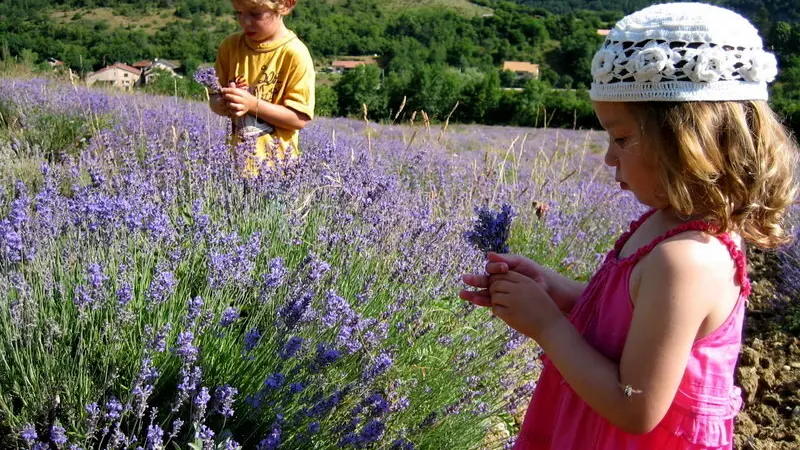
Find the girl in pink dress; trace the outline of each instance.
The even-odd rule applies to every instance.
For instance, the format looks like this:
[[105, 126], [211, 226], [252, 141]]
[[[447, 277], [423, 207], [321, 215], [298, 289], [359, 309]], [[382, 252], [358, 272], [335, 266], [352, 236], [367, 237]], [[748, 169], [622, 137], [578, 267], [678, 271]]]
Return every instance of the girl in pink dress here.
[[514, 448], [519, 449], [732, 449], [734, 420], [742, 405], [740, 389], [734, 385], [734, 371], [740, 349], [745, 306], [750, 289], [746, 268], [745, 243], [767, 249], [788, 243], [783, 216], [797, 196], [797, 147], [767, 105], [767, 84], [777, 75], [775, 55], [765, 52], [756, 30], [746, 19], [728, 10], [704, 4], [673, 3], [649, 7], [623, 18], [608, 35], [593, 61], [591, 96], [598, 119], [610, 137], [604, 162], [615, 170], [616, 181], [650, 209], [622, 235], [588, 285], [566, 279], [522, 256], [490, 254], [485, 275], [464, 275], [464, 282], [478, 290], [462, 290], [463, 299], [488, 307], [507, 324], [536, 341], [544, 352], [544, 366]]

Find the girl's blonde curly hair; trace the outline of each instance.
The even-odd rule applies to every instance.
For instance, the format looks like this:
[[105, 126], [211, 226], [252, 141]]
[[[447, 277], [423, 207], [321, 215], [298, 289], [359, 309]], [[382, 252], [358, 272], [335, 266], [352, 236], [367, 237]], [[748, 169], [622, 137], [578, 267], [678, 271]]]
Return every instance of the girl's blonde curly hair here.
[[293, 2], [285, 0], [231, 0], [234, 7], [239, 7], [251, 9], [268, 9], [278, 14], [284, 15], [290, 12], [296, 2]]
[[791, 241], [785, 220], [790, 207], [798, 200], [798, 146], [765, 101], [728, 101], [724, 102], [632, 102], [627, 104], [639, 119], [643, 135], [654, 145], [649, 146], [657, 164], [660, 180], [669, 203], [676, 212], [687, 217], [702, 217], [717, 225], [719, 232], [735, 231], [752, 244], [765, 249], [778, 247]]

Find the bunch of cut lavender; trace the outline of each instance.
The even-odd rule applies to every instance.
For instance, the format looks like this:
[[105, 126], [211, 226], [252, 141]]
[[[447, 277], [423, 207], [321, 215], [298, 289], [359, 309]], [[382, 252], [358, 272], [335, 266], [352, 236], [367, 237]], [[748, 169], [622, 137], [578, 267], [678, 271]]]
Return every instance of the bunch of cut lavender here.
[[205, 68], [198, 68], [194, 76], [194, 80], [207, 88], [210, 94], [214, 94], [219, 93], [221, 86], [217, 75], [215, 71], [214, 67], [209, 67]]
[[487, 207], [476, 207], [475, 211], [478, 216], [473, 225], [472, 229], [464, 233], [464, 238], [476, 248], [485, 254], [489, 252], [503, 253], [507, 253], [509, 250], [507, 243], [510, 232], [510, 228], [512, 220], [515, 214], [511, 206], [504, 203], [499, 211], [495, 211]]

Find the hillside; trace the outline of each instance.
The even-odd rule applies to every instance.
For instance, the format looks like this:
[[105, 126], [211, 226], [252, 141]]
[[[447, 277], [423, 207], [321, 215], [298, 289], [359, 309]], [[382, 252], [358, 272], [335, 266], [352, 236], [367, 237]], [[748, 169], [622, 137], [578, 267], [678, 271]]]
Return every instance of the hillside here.
[[[214, 11], [203, 8], [192, 10], [178, 3], [178, 6], [160, 7], [156, 4], [145, 7], [137, 6], [137, 1], [123, 2], [114, 7], [94, 6], [81, 7], [68, 4], [58, 4], [54, 1], [50, 8], [49, 16], [56, 24], [67, 25], [104, 23], [111, 29], [140, 30], [147, 34], [151, 35], [174, 22], [183, 23], [190, 23], [193, 17], [205, 21], [214, 22], [217, 26], [221, 22], [234, 27], [236, 22], [228, 5]], [[388, 0], [379, 3], [378, 8], [384, 15], [396, 15], [408, 10], [437, 8], [448, 10], [467, 18], [492, 14], [493, 9], [478, 5], [467, 0]], [[309, 4], [324, 3], [336, 8], [347, 9], [348, 0], [308, 0]]]
[[[771, 21], [783, 21], [798, 22], [800, 18], [800, 0], [704, 0], [705, 3], [710, 3], [731, 8], [757, 22], [767, 17]], [[620, 11], [627, 14], [647, 6], [655, 2], [648, 0], [511, 0], [519, 4], [546, 9], [552, 13], [562, 14], [581, 9], [597, 11]], [[489, 3], [484, 0], [478, 2]]]

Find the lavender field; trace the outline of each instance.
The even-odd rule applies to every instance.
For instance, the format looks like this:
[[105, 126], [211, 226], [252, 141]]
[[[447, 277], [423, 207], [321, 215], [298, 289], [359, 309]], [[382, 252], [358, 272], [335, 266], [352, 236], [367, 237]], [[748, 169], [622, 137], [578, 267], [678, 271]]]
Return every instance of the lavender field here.
[[618, 233], [642, 211], [632, 198], [619, 192], [601, 159], [606, 137], [598, 132], [453, 126], [446, 129], [407, 120], [393, 126], [321, 117], [300, 134], [303, 156], [298, 164], [261, 171], [257, 178], [241, 177], [248, 149], [230, 150], [225, 143], [227, 121], [210, 113], [205, 105], [168, 98], [104, 93], [40, 80], [0, 79], [0, 448], [365, 449], [449, 449], [506, 448], [512, 440], [538, 374], [537, 348], [487, 312], [459, 300], [460, 274], [481, 269], [483, 255], [463, 237], [474, 225], [476, 208], [510, 204], [515, 212], [509, 247], [566, 274], [586, 279]]

